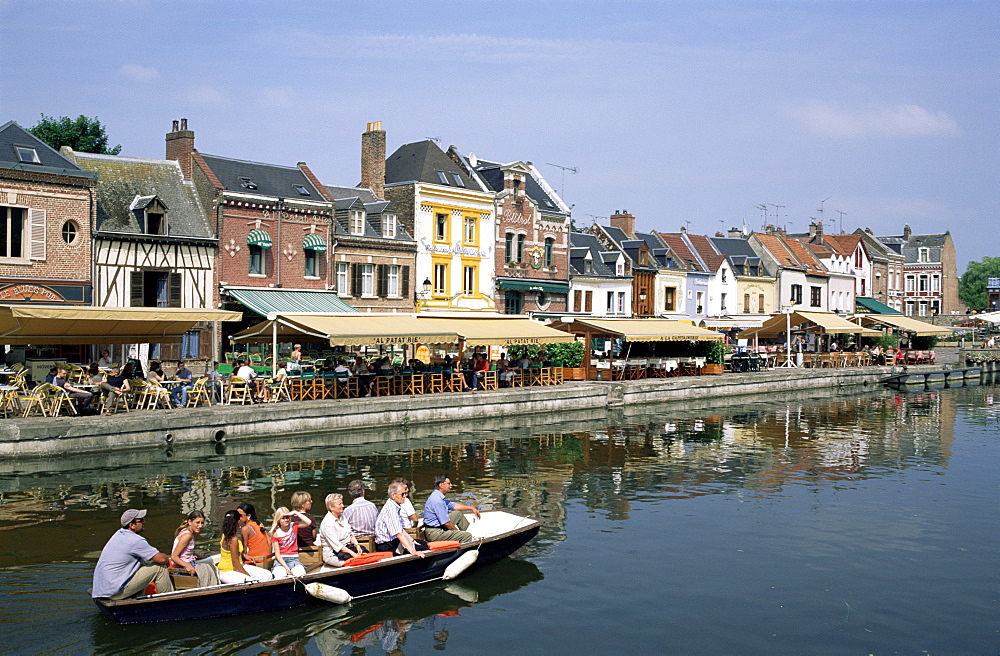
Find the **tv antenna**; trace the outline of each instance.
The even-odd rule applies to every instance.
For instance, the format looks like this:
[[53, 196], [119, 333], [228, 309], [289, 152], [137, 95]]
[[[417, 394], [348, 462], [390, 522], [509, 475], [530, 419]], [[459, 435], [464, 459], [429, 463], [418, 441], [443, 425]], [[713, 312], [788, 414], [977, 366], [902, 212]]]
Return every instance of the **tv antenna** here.
[[767, 224], [767, 219], [768, 215], [767, 210], [767, 206], [764, 204], [755, 205], [755, 208], [761, 210], [763, 216], [763, 220], [761, 225], [761, 229], [765, 231]]
[[564, 196], [565, 181], [565, 177], [566, 171], [570, 171], [573, 174], [579, 174], [579, 167], [572, 167], [564, 166], [552, 163], [547, 163], [547, 165], [559, 168], [562, 170], [562, 178], [560, 192], [560, 196]]
[[839, 217], [839, 228], [840, 234], [843, 234], [843, 218], [846, 214], [847, 213], [839, 210], [833, 210], [838, 213]]
[[832, 196], [828, 196], [827, 198], [823, 199], [820, 203], [820, 207], [817, 211], [819, 212], [820, 216], [821, 223], [825, 218], [824, 211], [824, 203], [832, 198]]

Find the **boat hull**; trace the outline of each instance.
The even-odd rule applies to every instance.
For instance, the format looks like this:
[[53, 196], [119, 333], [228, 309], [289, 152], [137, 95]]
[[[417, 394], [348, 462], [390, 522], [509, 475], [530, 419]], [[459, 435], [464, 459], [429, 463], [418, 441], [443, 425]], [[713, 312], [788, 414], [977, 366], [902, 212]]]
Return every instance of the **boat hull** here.
[[145, 598], [120, 600], [94, 599], [101, 612], [119, 624], [128, 624], [191, 620], [232, 616], [293, 608], [314, 601], [305, 589], [304, 583], [318, 582], [341, 588], [355, 598], [442, 579], [446, 567], [470, 550], [479, 549], [479, 558], [470, 569], [474, 570], [507, 557], [537, 535], [542, 523], [531, 519], [529, 525], [478, 542], [439, 551], [426, 552], [427, 557], [399, 556], [359, 567], [346, 567], [328, 572], [318, 572], [301, 578], [240, 585], [231, 585], [164, 594]]

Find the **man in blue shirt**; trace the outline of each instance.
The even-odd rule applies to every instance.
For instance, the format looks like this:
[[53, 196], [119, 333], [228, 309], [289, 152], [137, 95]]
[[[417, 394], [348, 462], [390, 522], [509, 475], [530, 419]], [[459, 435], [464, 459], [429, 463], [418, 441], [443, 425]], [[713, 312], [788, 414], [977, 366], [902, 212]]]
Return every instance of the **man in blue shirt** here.
[[475, 507], [460, 503], [450, 501], [445, 496], [453, 486], [448, 475], [437, 475], [435, 479], [435, 489], [430, 495], [425, 503], [424, 512], [424, 533], [429, 541], [456, 540], [462, 542], [472, 542], [477, 539], [468, 532], [469, 522], [464, 513], [468, 511], [473, 513], [478, 520], [481, 512]]
[[[170, 557], [152, 547], [140, 534], [143, 530], [146, 510], [128, 509], [121, 517], [121, 527], [105, 545], [94, 571], [92, 597], [97, 598], [125, 599], [140, 594], [150, 582], [154, 582], [158, 593], [174, 591], [167, 568]], [[142, 564], [148, 561], [152, 564]]]
[[176, 371], [174, 375], [174, 381], [184, 381], [175, 386], [171, 393], [172, 402], [175, 407], [183, 407], [187, 405], [189, 390], [193, 389], [192, 372], [188, 369], [183, 361], [178, 361]]

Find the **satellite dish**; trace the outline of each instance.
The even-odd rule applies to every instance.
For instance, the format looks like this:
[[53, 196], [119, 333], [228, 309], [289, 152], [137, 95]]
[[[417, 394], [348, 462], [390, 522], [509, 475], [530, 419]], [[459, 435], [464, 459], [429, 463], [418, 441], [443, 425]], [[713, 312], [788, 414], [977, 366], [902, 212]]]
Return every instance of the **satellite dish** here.
[[469, 153], [468, 160], [469, 162], [472, 167], [477, 167], [478, 165], [478, 160], [474, 153]]

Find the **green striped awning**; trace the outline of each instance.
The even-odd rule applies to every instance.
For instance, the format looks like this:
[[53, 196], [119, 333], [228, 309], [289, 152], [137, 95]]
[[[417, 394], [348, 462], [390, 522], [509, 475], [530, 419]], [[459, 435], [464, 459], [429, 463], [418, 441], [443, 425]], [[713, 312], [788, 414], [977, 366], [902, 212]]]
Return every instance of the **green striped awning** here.
[[270, 249], [272, 246], [272, 242], [268, 233], [261, 229], [255, 229], [250, 231], [247, 237], [247, 245], [255, 245], [265, 249]]
[[312, 250], [318, 252], [324, 252], [327, 250], [327, 246], [324, 240], [318, 235], [311, 233], [306, 235], [303, 241], [303, 250]]

